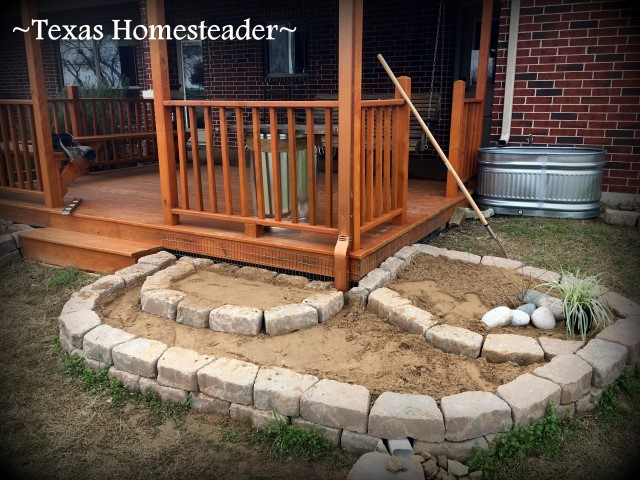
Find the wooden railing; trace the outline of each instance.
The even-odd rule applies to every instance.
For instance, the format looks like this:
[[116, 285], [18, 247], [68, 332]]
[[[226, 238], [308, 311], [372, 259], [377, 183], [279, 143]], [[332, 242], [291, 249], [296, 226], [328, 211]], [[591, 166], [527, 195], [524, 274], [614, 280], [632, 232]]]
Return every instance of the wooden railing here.
[[361, 234], [381, 224], [392, 220], [396, 223], [404, 223], [407, 205], [407, 188], [409, 126], [408, 109], [402, 99], [393, 99], [389, 100], [370, 100], [362, 101], [362, 119], [360, 157], [360, 162], [354, 167], [354, 248], [358, 248]]
[[[337, 127], [333, 121], [332, 110], [337, 108], [338, 101], [164, 101], [164, 107], [170, 109], [176, 131], [178, 164], [178, 206], [172, 210], [174, 214], [238, 222], [245, 224], [245, 234], [259, 236], [264, 227], [277, 227], [337, 235], [334, 207], [333, 162], [334, 152], [332, 134]], [[202, 119], [204, 135], [198, 142], [198, 118]], [[315, 123], [314, 114], [322, 123]], [[320, 166], [325, 172], [320, 176]]]
[[82, 144], [89, 145], [96, 149], [98, 156], [92, 167], [107, 165], [157, 160], [153, 100], [143, 99], [101, 98], [79, 98], [76, 86], [67, 87], [68, 99], [49, 99], [51, 127], [54, 132], [69, 132]]
[[[465, 81], [459, 80], [454, 83], [452, 106], [450, 136], [449, 161], [462, 181], [466, 182], [476, 174], [477, 166], [478, 149], [481, 145], [482, 136], [484, 101], [482, 98], [465, 98]], [[458, 187], [452, 175], [448, 172], [446, 187], [446, 197], [452, 197], [457, 195]]]
[[40, 162], [38, 156], [37, 139], [33, 132], [35, 131], [33, 106], [31, 100], [0, 100], [0, 189], [31, 193], [41, 195], [43, 190]]

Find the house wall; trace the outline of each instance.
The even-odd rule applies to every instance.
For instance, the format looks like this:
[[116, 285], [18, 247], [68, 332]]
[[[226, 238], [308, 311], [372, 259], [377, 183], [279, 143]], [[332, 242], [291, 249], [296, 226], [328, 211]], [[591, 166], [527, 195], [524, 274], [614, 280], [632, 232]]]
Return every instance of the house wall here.
[[[550, 145], [606, 148], [607, 152], [602, 192], [640, 195], [640, 8], [635, 1], [522, 0], [521, 4], [513, 112], [510, 146], [524, 145], [528, 135], [533, 135], [535, 145]], [[510, 10], [510, 0], [501, 0], [499, 43], [491, 137], [493, 145], [499, 139], [501, 130]]]

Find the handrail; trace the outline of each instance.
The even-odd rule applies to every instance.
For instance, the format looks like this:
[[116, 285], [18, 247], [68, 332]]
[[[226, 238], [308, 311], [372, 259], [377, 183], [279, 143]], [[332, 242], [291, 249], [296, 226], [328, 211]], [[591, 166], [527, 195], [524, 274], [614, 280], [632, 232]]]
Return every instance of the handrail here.
[[250, 108], [304, 108], [308, 107], [317, 108], [338, 108], [338, 100], [320, 100], [298, 101], [263, 101], [257, 100], [241, 101], [219, 100], [171, 100], [162, 102], [165, 107], [201, 107]]

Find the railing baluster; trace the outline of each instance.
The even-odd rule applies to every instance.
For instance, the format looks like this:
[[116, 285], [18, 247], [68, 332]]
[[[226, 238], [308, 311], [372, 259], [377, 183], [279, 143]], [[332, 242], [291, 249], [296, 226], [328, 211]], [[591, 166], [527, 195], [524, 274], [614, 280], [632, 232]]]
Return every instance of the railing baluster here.
[[183, 109], [180, 106], [175, 109], [177, 129], [177, 136], [179, 160], [180, 182], [181, 187], [182, 207], [187, 210], [189, 209], [189, 197], [188, 180], [186, 146], [185, 125]]
[[190, 137], [191, 143], [192, 165], [193, 172], [196, 209], [202, 212], [203, 206], [201, 174], [199, 155], [199, 144], [197, 130], [196, 107], [190, 106], [188, 110], [189, 114]]
[[31, 141], [33, 148], [34, 161], [35, 167], [36, 179], [38, 183], [38, 190], [43, 192], [43, 185], [41, 173], [40, 159], [39, 155], [38, 142], [37, 138], [35, 134], [35, 121], [33, 109], [33, 105], [29, 105], [27, 110], [29, 115], [29, 122], [31, 137]]
[[382, 148], [383, 147], [382, 140], [382, 112], [380, 107], [376, 107], [376, 135], [375, 144], [376, 148], [375, 157], [375, 216], [378, 217], [382, 214]]
[[254, 166], [256, 186], [256, 191], [258, 211], [258, 216], [261, 220], [265, 218], [264, 187], [262, 172], [262, 161], [260, 135], [260, 113], [258, 108], [255, 106], [252, 110], [252, 127], [254, 147]]
[[[127, 124], [126, 133], [133, 133], [133, 129], [131, 112], [130, 103], [126, 102], [124, 106], [126, 113], [126, 118]], [[134, 140], [130, 138], [128, 141], [129, 149], [129, 154], [133, 160], [136, 158], [135, 145]]]
[[394, 106], [392, 114], [392, 144], [391, 189], [391, 210], [398, 208], [398, 200], [397, 191], [399, 184], [399, 165], [401, 161], [400, 157], [400, 153], [401, 148], [399, 144], [400, 143], [399, 118], [400, 114], [398, 106]]
[[313, 108], [306, 108], [307, 150], [308, 190], [309, 204], [309, 225], [316, 225], [316, 181], [315, 148], [315, 131], [313, 113]]
[[58, 107], [57, 103], [54, 102], [52, 105], [52, 109], [53, 113], [52, 118], [53, 116], [53, 122], [55, 133], [60, 133], [59, 121], [58, 116]]
[[325, 224], [330, 227], [332, 226], [333, 204], [333, 139], [332, 116], [332, 112], [331, 108], [326, 108], [325, 111], [325, 205]]
[[0, 173], [0, 185], [4, 187], [11, 186], [12, 182], [11, 177], [12, 177], [11, 173], [9, 157], [9, 143], [10, 141], [8, 137], [7, 132], [5, 117], [5, 110], [4, 106], [0, 106], [0, 132], [3, 148], [2, 154], [3, 156], [3, 160], [2, 164], [4, 167]]
[[229, 215], [233, 215], [231, 176], [230, 171], [229, 156], [228, 133], [226, 111], [225, 107], [219, 107], [221, 143], [221, 150], [223, 171], [224, 193], [226, 213]]
[[14, 152], [14, 164], [15, 170], [17, 177], [18, 188], [22, 189], [24, 186], [22, 171], [20, 164], [20, 146], [17, 135], [14, 114], [14, 110], [11, 106], [9, 109], [9, 125], [10, 133]]
[[280, 221], [282, 216], [282, 195], [280, 169], [280, 162], [278, 148], [279, 146], [277, 118], [277, 113], [275, 107], [269, 107], [269, 115], [271, 143], [272, 176], [273, 194], [273, 209], [272, 213], [276, 221]]
[[365, 140], [366, 132], [366, 124], [367, 108], [362, 109], [361, 123], [361, 135], [360, 142], [361, 140], [360, 159], [360, 212], [360, 228], [366, 220], [366, 205], [365, 201], [366, 193], [366, 144]]
[[243, 109], [239, 107], [235, 107], [237, 147], [240, 189], [241, 215], [246, 217], [248, 214], [248, 203], [247, 180], [246, 163], [245, 140], [243, 114]]
[[384, 107], [384, 138], [383, 183], [383, 213], [387, 213], [391, 207], [391, 130], [391, 111], [392, 107]]
[[295, 118], [293, 108], [287, 108], [287, 128], [288, 158], [289, 192], [291, 214], [291, 221], [294, 223], [298, 223], [299, 219], [298, 204], [298, 180], [297, 157], [297, 141], [295, 127]]
[[207, 169], [208, 179], [209, 203], [211, 212], [216, 213], [218, 212], [216, 190], [215, 165], [213, 142], [213, 130], [211, 114], [212, 116], [211, 107], [204, 107], [204, 113], [206, 146]]
[[[93, 135], [98, 135], [101, 133], [98, 129], [97, 112], [97, 102], [93, 100], [90, 104], [92, 115], [92, 119]], [[103, 102], [101, 111], [102, 119], [103, 120], [102, 124], [103, 134], [106, 130], [106, 124], [104, 114], [104, 104]]]
[[367, 110], [367, 130], [366, 149], [367, 153], [366, 170], [366, 198], [367, 202], [366, 207], [366, 221], [373, 221], [374, 207], [374, 150], [374, 130], [375, 126], [374, 121], [374, 108], [372, 107]]
[[22, 143], [23, 162], [26, 176], [26, 188], [29, 190], [33, 190], [33, 181], [31, 165], [31, 159], [29, 149], [29, 144], [26, 129], [23, 107], [23, 105], [18, 105], [17, 110], [21, 141]]

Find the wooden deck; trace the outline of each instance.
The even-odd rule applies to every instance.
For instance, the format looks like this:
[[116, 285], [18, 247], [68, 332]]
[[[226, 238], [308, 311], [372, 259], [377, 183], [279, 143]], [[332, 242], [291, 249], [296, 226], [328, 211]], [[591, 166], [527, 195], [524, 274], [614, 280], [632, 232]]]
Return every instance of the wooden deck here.
[[[80, 232], [146, 243], [176, 251], [247, 264], [266, 265], [287, 272], [303, 272], [316, 278], [333, 277], [335, 237], [311, 232], [272, 230], [257, 238], [246, 237], [242, 223], [183, 217], [179, 225], [169, 226], [163, 224], [158, 169], [155, 165], [95, 173], [78, 179], [70, 184], [65, 202], [80, 197], [82, 202], [72, 215], [62, 215], [60, 209], [47, 209], [40, 199], [4, 193], [0, 194], [0, 217], [43, 227], [52, 227], [73, 232]], [[445, 182], [409, 180], [408, 222], [402, 226], [385, 223], [363, 234], [360, 248], [349, 253], [350, 279], [356, 281], [402, 247], [414, 243], [445, 224], [455, 207], [466, 206], [466, 201], [461, 194], [453, 198], [445, 198]], [[334, 195], [337, 195], [337, 181], [334, 181]]]

